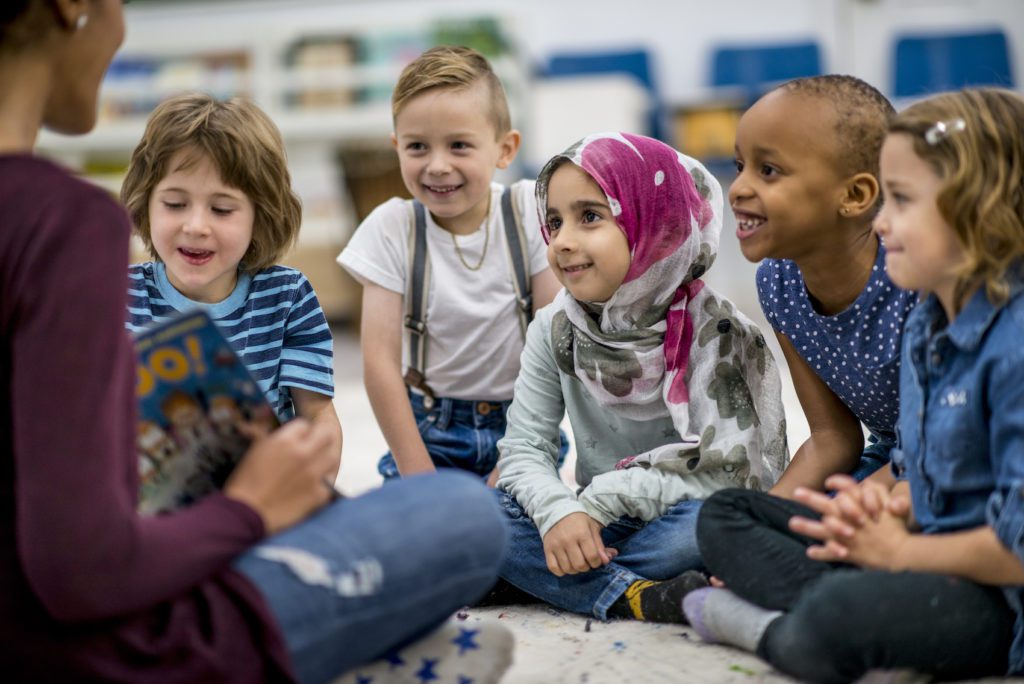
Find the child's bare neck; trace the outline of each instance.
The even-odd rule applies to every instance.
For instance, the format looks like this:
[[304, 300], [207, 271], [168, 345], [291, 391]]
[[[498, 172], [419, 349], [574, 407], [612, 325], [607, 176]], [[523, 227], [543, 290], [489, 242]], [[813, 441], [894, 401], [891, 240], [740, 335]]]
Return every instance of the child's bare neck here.
[[479, 230], [489, 216], [490, 210], [490, 196], [488, 195], [487, 202], [481, 207], [475, 207], [464, 213], [458, 216], [446, 218], [433, 217], [437, 225], [446, 231], [455, 235], [469, 235], [474, 233]]
[[848, 236], [828, 249], [822, 249], [797, 262], [807, 290], [817, 313], [825, 315], [833, 315], [844, 311], [856, 300], [867, 284], [877, 257], [878, 241], [870, 229], [863, 232]]

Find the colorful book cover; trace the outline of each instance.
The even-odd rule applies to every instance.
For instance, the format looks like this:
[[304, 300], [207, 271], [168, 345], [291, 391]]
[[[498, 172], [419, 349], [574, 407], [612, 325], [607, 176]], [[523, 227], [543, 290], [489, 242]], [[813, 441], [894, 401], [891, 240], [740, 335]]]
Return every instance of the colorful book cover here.
[[235, 465], [247, 450], [250, 442], [238, 426], [246, 422], [272, 431], [278, 424], [277, 417], [260, 388], [223, 334], [205, 311], [196, 310], [154, 326], [136, 336], [138, 420], [137, 443], [139, 451], [140, 481], [139, 511], [145, 514], [155, 514], [186, 506], [223, 485]]

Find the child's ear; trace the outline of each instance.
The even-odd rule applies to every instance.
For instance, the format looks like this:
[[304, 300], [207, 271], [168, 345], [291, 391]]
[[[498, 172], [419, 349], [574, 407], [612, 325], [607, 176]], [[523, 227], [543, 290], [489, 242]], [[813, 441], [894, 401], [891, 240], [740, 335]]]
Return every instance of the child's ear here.
[[877, 179], [873, 174], [862, 172], [850, 178], [846, 186], [846, 192], [840, 203], [840, 213], [845, 217], [851, 218], [860, 216], [873, 209], [880, 193], [880, 187]]
[[390, 135], [390, 141], [392, 145], [395, 149], [397, 152], [398, 148], [398, 142], [396, 134], [393, 131]]
[[501, 153], [496, 164], [497, 168], [504, 169], [510, 165], [517, 155], [521, 142], [521, 135], [518, 130], [512, 129], [499, 138], [499, 146]]

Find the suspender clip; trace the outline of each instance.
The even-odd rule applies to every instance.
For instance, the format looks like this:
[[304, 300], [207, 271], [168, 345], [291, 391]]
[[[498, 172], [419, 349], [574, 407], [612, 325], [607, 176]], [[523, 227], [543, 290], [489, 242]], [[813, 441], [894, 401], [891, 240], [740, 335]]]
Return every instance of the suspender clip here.
[[425, 334], [426, 328], [426, 323], [422, 320], [414, 320], [412, 316], [408, 315], [404, 317], [404, 328], [421, 335]]
[[436, 398], [431, 388], [426, 384], [424, 375], [419, 371], [411, 367], [406, 370], [403, 379], [408, 386], [418, 389], [423, 393], [423, 400], [424, 408], [431, 410], [434, 406], [436, 402]]

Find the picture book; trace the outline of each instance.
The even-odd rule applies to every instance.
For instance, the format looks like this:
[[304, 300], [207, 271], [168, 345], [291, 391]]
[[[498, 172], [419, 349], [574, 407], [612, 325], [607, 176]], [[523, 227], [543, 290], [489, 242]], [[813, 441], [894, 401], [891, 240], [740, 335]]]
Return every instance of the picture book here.
[[186, 506], [223, 485], [235, 465], [247, 450], [250, 442], [238, 426], [248, 423], [271, 430], [278, 426], [277, 417], [260, 388], [223, 334], [205, 311], [197, 310], [180, 315], [143, 331], [136, 336], [138, 417], [137, 438], [140, 472], [140, 513], [155, 514]]

